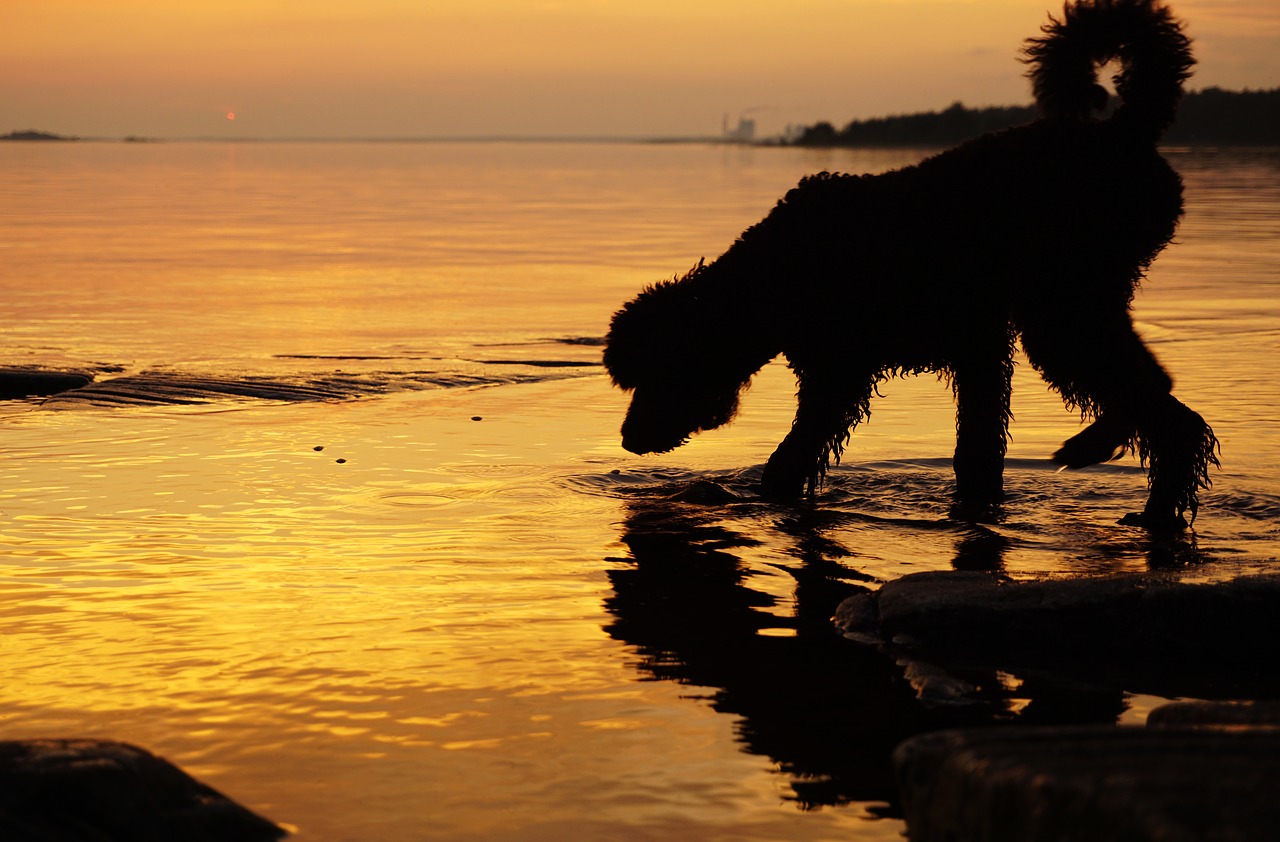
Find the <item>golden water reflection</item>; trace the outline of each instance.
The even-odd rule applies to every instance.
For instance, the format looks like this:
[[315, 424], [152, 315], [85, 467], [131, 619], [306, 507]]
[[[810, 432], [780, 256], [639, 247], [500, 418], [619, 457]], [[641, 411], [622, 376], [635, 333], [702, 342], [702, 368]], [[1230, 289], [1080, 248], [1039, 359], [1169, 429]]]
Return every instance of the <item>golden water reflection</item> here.
[[[888, 665], [860, 657], [827, 635], [832, 598], [908, 573], [971, 566], [1024, 575], [1149, 569], [1154, 563], [1267, 565], [1276, 555], [1278, 385], [1257, 372], [1278, 348], [1275, 209], [1280, 199], [1252, 163], [1253, 206], [1228, 189], [1216, 204], [1191, 204], [1180, 246], [1159, 262], [1136, 305], [1140, 328], [1224, 442], [1224, 463], [1187, 553], [1163, 560], [1114, 520], [1140, 505], [1146, 484], [1135, 462], [1058, 475], [1045, 459], [1079, 424], [1022, 364], [1015, 387], [1009, 518], [976, 528], [947, 518], [954, 416], [947, 387], [926, 378], [887, 383], [827, 495], [813, 507], [769, 507], [751, 499], [711, 507], [666, 498], [700, 481], [743, 490], [790, 422], [793, 386], [781, 364], [759, 375], [738, 422], [662, 457], [631, 457], [616, 442], [625, 401], [600, 374], [493, 388], [405, 392], [354, 402], [57, 410], [16, 402], [0, 408], [0, 719], [5, 737], [100, 736], [139, 742], [310, 839], [522, 838], [897, 839], [897, 821], [865, 822], [886, 796], [885, 747], [917, 724]], [[41, 197], [28, 238], [8, 251], [2, 348], [9, 362], [92, 363], [217, 374], [431, 367], [517, 355], [508, 344], [602, 334], [611, 309], [640, 286], [717, 252], [804, 171], [892, 166], [916, 153], [883, 153], [873, 161], [784, 150], [497, 148], [241, 147], [233, 163], [199, 146], [141, 149], [84, 146], [3, 168], [4, 183]], [[1007, 714], [1020, 716], [1054, 693], [1010, 680]], [[1079, 715], [1115, 719], [1129, 702], [1114, 696], [1071, 699]], [[1183, 154], [1189, 197], [1214, 186], [1222, 171]], [[96, 186], [109, 199], [91, 214], [79, 192]]]
[[[272, 817], [299, 826], [306, 838], [409, 838], [426, 821], [437, 838], [484, 838], [576, 828], [643, 837], [659, 826], [716, 838], [773, 836], [791, 824], [779, 805], [786, 781], [767, 774], [767, 761], [737, 752], [731, 721], [678, 699], [689, 689], [634, 681], [625, 647], [607, 637], [601, 598], [608, 558], [618, 554], [615, 500], [566, 488], [547, 465], [572, 465], [604, 475], [615, 417], [602, 411], [566, 428], [561, 407], [612, 399], [602, 378], [585, 381], [387, 398], [379, 402], [253, 409], [194, 417], [186, 410], [44, 412], [10, 424], [5, 471], [2, 601], [4, 683], [0, 698], [7, 737], [65, 734], [110, 736], [146, 745]], [[855, 817], [834, 814], [810, 822], [815, 835]]]

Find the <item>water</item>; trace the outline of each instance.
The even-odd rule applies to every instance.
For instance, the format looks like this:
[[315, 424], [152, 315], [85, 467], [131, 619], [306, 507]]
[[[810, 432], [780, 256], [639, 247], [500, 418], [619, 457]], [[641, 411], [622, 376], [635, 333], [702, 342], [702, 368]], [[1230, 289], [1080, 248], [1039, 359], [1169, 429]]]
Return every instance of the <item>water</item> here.
[[[829, 614], [847, 590], [923, 570], [997, 566], [1016, 576], [1165, 568], [1215, 578], [1272, 566], [1280, 546], [1280, 383], [1267, 375], [1280, 343], [1280, 151], [1170, 151], [1187, 184], [1189, 209], [1176, 246], [1158, 262], [1136, 304], [1139, 327], [1178, 382], [1177, 393], [1216, 427], [1224, 460], [1190, 537], [1158, 543], [1114, 521], [1141, 506], [1146, 486], [1135, 462], [1058, 474], [1045, 458], [1079, 426], [1023, 363], [1016, 378], [1006, 517], [993, 525], [948, 520], [953, 419], [949, 391], [929, 378], [891, 382], [818, 501], [778, 507], [755, 499], [751, 481], [790, 421], [792, 384], [779, 364], [760, 373], [737, 422], [660, 458], [622, 452], [616, 434], [625, 403], [596, 364], [608, 315], [641, 286], [716, 255], [803, 174], [817, 170], [876, 171], [917, 160], [912, 150], [835, 152], [679, 145], [461, 144], [83, 144], [0, 145], [0, 242], [4, 364], [86, 368], [142, 384], [131, 407], [98, 398], [0, 403], [0, 738], [96, 736], [140, 743], [308, 839], [899, 839], [886, 756], [899, 738], [937, 723], [914, 703], [896, 668], [832, 635]], [[170, 382], [326, 384], [352, 399], [319, 401], [202, 394], [194, 404], [151, 401]], [[1086, 721], [1138, 721], [1156, 700], [1132, 693], [1070, 714]]]

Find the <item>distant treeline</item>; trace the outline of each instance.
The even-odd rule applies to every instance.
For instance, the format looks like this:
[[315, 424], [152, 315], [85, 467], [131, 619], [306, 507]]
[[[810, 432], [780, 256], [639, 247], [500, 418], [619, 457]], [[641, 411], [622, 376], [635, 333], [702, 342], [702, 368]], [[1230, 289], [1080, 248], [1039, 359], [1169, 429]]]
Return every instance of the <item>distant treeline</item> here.
[[[1034, 105], [970, 108], [957, 101], [945, 110], [853, 121], [838, 131], [831, 123], [821, 122], [806, 128], [794, 142], [798, 145], [871, 147], [886, 146], [952, 146], [976, 136], [1031, 121], [1038, 115]], [[1164, 143], [1178, 145], [1280, 145], [1280, 88], [1257, 91], [1227, 91], [1217, 87], [1185, 94], [1176, 121], [1165, 134]]]

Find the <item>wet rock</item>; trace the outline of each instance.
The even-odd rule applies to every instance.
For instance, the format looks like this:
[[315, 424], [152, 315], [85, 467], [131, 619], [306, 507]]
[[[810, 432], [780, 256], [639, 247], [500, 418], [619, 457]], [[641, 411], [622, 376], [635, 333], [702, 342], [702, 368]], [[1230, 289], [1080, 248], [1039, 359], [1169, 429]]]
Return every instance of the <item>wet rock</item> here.
[[333, 375], [326, 377], [288, 379], [259, 377], [218, 378], [167, 372], [144, 372], [100, 381], [57, 394], [45, 402], [46, 406], [63, 408], [81, 405], [105, 406], [188, 405], [202, 404], [220, 400], [247, 399], [287, 402], [303, 402], [340, 400], [376, 392], [383, 388], [383, 384], [375, 379]]
[[94, 377], [91, 373], [80, 371], [61, 371], [36, 368], [4, 367], [0, 369], [0, 399], [14, 399], [52, 395], [86, 386], [93, 381]]
[[899, 663], [903, 670], [903, 677], [912, 688], [918, 701], [927, 708], [955, 708], [981, 704], [977, 686], [937, 665], [925, 661], [905, 659]]
[[740, 497], [719, 483], [709, 480], [696, 480], [667, 497], [671, 500], [704, 505], [722, 505], [739, 501]]
[[[288, 403], [348, 400], [411, 391], [503, 385], [559, 379], [580, 375], [559, 373], [416, 371], [351, 373], [338, 371], [317, 375], [308, 374], [273, 376], [241, 375], [217, 377], [169, 371], [146, 371], [98, 381], [89, 380], [68, 385], [52, 394], [43, 404], [51, 408], [196, 405], [214, 402], [260, 400]], [[15, 374], [10, 380], [16, 385], [22, 382]]]
[[849, 638], [865, 644], [876, 645], [882, 642], [876, 592], [867, 590], [855, 593], [842, 601], [836, 608], [834, 621], [839, 629]]
[[1061, 728], [993, 728], [935, 732], [906, 740], [893, 755], [911, 841], [1032, 842], [1069, 839], [1181, 842], [1195, 840], [1253, 840], [1273, 838], [1280, 823], [1280, 730], [1252, 732], [1098, 727]]
[[1259, 574], [1211, 582], [1188, 582], [1166, 574], [1134, 574], [1023, 582], [983, 572], [932, 572], [910, 575], [847, 599], [836, 611], [836, 623], [851, 639], [880, 647], [897, 659], [906, 656], [944, 666], [1059, 673], [1096, 683], [1165, 696], [1258, 697], [1274, 694], [1280, 681], [1271, 665], [1280, 660], [1280, 574]]
[[52, 739], [24, 741], [0, 741], [0, 838], [36, 842], [261, 842], [283, 838], [285, 831], [180, 771], [176, 766], [135, 746], [113, 741]]

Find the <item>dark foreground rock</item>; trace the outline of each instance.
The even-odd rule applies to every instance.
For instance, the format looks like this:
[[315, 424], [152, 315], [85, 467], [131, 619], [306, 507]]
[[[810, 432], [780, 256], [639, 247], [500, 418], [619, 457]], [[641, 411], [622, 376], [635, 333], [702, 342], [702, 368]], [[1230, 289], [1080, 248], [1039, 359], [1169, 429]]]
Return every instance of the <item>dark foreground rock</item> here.
[[937, 668], [1004, 670], [1019, 674], [1054, 674], [1075, 680], [1168, 697], [1255, 698], [1274, 695], [1280, 684], [1274, 665], [1280, 662], [1280, 574], [1266, 573], [1212, 581], [1185, 581], [1173, 574], [1150, 573], [1017, 582], [1001, 575], [978, 572], [931, 572], [910, 575], [847, 599], [837, 610], [836, 623], [851, 639], [881, 648], [898, 659]]
[[90, 740], [36, 740], [28, 741], [0, 741], [0, 839], [17, 842], [254, 842], [281, 839], [285, 831], [194, 779], [166, 761], [136, 747], [121, 742]]
[[1058, 728], [995, 727], [930, 733], [905, 741], [893, 755], [911, 842], [1035, 842], [1064, 839], [1169, 842], [1236, 841], [1275, 839], [1280, 828], [1280, 729], [1224, 730], [1090, 726]]
[[[1020, 582], [989, 573], [930, 573], [913, 575], [844, 601], [836, 618], [848, 636], [895, 659], [925, 705], [990, 705], [993, 723], [1015, 716], [1000, 694], [980, 689], [1005, 683], [982, 677], [1006, 673], [1027, 683], [1015, 692], [1029, 699], [1024, 714], [1068, 686], [1120, 701], [1124, 691], [1207, 698], [1275, 698], [1280, 650], [1280, 576], [1269, 574], [1214, 578], [1203, 572], [1196, 582], [1161, 573]], [[1269, 701], [1173, 702], [1150, 713], [1146, 727], [996, 725], [923, 734], [901, 743], [893, 759], [911, 842], [1033, 842], [1068, 839], [1180, 842], [1184, 841], [1280, 839], [1280, 703]]]

